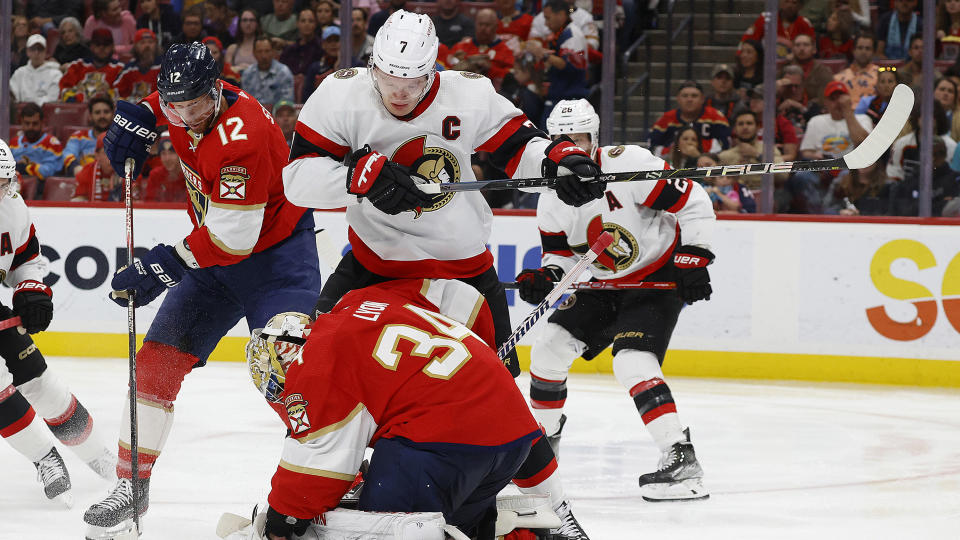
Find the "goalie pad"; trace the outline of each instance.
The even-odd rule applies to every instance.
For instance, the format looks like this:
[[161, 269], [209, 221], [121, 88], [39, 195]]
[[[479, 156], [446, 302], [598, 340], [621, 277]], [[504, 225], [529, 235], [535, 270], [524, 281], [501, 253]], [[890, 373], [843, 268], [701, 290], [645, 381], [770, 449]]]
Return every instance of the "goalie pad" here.
[[[371, 512], [343, 509], [337, 509], [324, 514], [325, 524], [311, 524], [304, 535], [297, 537], [298, 540], [444, 540], [448, 535], [457, 540], [468, 540], [470, 539], [454, 527], [446, 524], [442, 514], [438, 512], [410, 513], [391, 513]], [[263, 533], [266, 519], [266, 512], [257, 512], [253, 520], [233, 514], [223, 514], [217, 527], [218, 536], [227, 540], [266, 540]]]

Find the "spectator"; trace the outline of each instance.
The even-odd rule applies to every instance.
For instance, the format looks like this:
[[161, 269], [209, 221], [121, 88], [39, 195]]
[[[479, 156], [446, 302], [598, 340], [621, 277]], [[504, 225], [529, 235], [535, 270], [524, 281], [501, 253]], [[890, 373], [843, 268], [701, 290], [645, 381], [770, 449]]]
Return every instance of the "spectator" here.
[[324, 54], [322, 60], [317, 61], [310, 65], [305, 74], [302, 101], [305, 102], [326, 76], [332, 73], [338, 68], [340, 47], [339, 48], [340, 30], [337, 26], [329, 26], [324, 29], [321, 42]]
[[782, 78], [777, 80], [777, 97], [778, 101], [777, 112], [787, 118], [794, 127], [800, 138], [805, 128], [807, 119], [821, 112], [820, 104], [811, 101], [803, 84], [803, 69], [796, 65], [789, 65], [784, 67]]
[[297, 18], [293, 14], [294, 0], [273, 0], [273, 13], [269, 13], [261, 17], [260, 22], [262, 30], [266, 35], [272, 38], [277, 38], [282, 41], [284, 46], [297, 38]]
[[242, 89], [263, 104], [273, 104], [283, 100], [294, 101], [294, 85], [293, 76], [289, 68], [279, 62], [275, 58], [272, 42], [267, 36], [256, 39], [254, 53], [258, 63], [247, 68], [242, 75]]
[[70, 135], [65, 144], [63, 152], [63, 169], [67, 175], [76, 176], [81, 168], [93, 160], [93, 155], [97, 138], [106, 131], [111, 123], [114, 112], [114, 101], [105, 95], [91, 97], [88, 103], [88, 121], [91, 126], [87, 129], [79, 130]]
[[256, 63], [256, 59], [254, 55], [254, 42], [261, 35], [259, 18], [256, 11], [251, 9], [243, 9], [239, 16], [238, 28], [238, 33], [236, 42], [228, 46], [225, 53], [226, 58], [226, 62], [233, 66], [238, 72], [243, 73], [247, 68]]
[[677, 108], [667, 111], [656, 121], [651, 130], [650, 140], [653, 153], [659, 156], [667, 156], [668, 146], [679, 129], [688, 124], [692, 124], [696, 129], [706, 151], [717, 152], [729, 146], [730, 127], [725, 117], [712, 107], [706, 105], [700, 84], [694, 81], [686, 81], [680, 84], [677, 94]]
[[[947, 203], [958, 195], [958, 176], [956, 171], [952, 170], [946, 160], [948, 153], [948, 147], [943, 138], [938, 137], [933, 140], [932, 154], [933, 158], [931, 215], [938, 216], [942, 214]], [[917, 216], [919, 212], [920, 170], [918, 158], [904, 161], [910, 167], [902, 181], [889, 184], [890, 194], [888, 215]]]
[[398, 10], [406, 8], [405, 7], [406, 0], [389, 0], [388, 5], [383, 9], [373, 14], [370, 18], [367, 33], [372, 36], [376, 36], [377, 31], [381, 28], [391, 14]]
[[158, 45], [156, 37], [152, 30], [144, 28], [138, 30], [134, 39], [133, 58], [125, 67], [114, 83], [114, 87], [117, 98], [137, 103], [148, 95], [156, 90], [157, 78], [160, 71], [160, 58], [158, 54]]
[[104, 94], [112, 97], [114, 93], [113, 85], [124, 66], [112, 59], [114, 50], [113, 37], [110, 31], [105, 29], [99, 29], [94, 32], [90, 42], [91, 56], [72, 62], [61, 68], [66, 71], [59, 82], [60, 90], [60, 100], [66, 102], [82, 102], [95, 95]]
[[374, 40], [373, 36], [368, 35], [366, 31], [368, 23], [368, 16], [366, 10], [359, 8], [352, 8], [352, 14], [351, 35], [353, 56], [351, 64], [363, 66], [367, 65], [369, 57], [372, 53]]
[[550, 0], [544, 4], [542, 13], [554, 38], [544, 47], [540, 41], [532, 39], [527, 42], [527, 49], [538, 62], [543, 62], [547, 70], [546, 75], [549, 84], [545, 98], [544, 115], [540, 122], [544, 125], [555, 103], [564, 99], [586, 98], [589, 94], [586, 79], [587, 57], [587, 44], [579, 27], [571, 20], [568, 7], [564, 0]]
[[465, 38], [473, 38], [475, 33], [474, 20], [460, 12], [460, 0], [437, 0], [437, 12], [431, 17], [435, 26], [439, 42], [450, 48]]
[[484, 75], [499, 82], [510, 70], [514, 63], [514, 55], [504, 42], [498, 38], [496, 32], [498, 21], [496, 14], [492, 9], [486, 8], [476, 12], [476, 38], [466, 38], [451, 49], [449, 56], [453, 69], [464, 71], [470, 71]]
[[289, 147], [292, 143], [292, 139], [298, 117], [298, 112], [293, 103], [285, 100], [277, 103], [274, 107], [273, 114], [277, 124], [280, 128], [287, 142]]
[[936, 10], [936, 37], [938, 41], [946, 37], [951, 36], [956, 37], [960, 36], [960, 0], [938, 0]]
[[134, 36], [137, 29], [136, 20], [128, 10], [123, 9], [119, 0], [93, 0], [92, 15], [88, 17], [84, 25], [84, 34], [87, 39], [91, 39], [95, 30], [106, 29], [110, 31], [113, 37], [114, 51], [120, 58], [128, 58], [131, 52]]
[[[725, 176], [700, 179], [695, 180], [702, 185], [714, 204], [714, 208], [717, 213], [756, 213], [757, 209], [756, 200], [752, 191], [736, 181], [733, 177]], [[703, 153], [697, 161], [697, 167], [715, 167], [722, 164], [717, 154], [711, 153]]]
[[884, 186], [886, 181], [879, 163], [874, 163], [862, 169], [847, 170], [842, 172], [833, 180], [823, 200], [823, 212], [827, 214], [848, 216], [867, 215], [883, 215], [887, 210], [887, 204], [882, 198], [886, 193]]
[[[947, 78], [941, 78], [934, 89], [934, 99], [939, 102], [943, 107], [949, 124], [954, 124], [955, 112], [958, 106], [957, 91], [957, 84], [953, 81]], [[952, 129], [948, 130], [952, 138]]]
[[803, 159], [815, 160], [841, 157], [850, 151], [864, 140], [873, 127], [873, 123], [867, 115], [855, 114], [849, 102], [851, 98], [846, 86], [838, 81], [830, 81], [824, 92], [826, 113], [815, 116], [808, 123], [800, 147], [800, 152]]
[[706, 99], [706, 105], [717, 109], [724, 117], [729, 119], [741, 98], [740, 94], [734, 89], [734, 73], [732, 68], [727, 64], [719, 64], [713, 68], [711, 83], [712, 94]]
[[747, 40], [741, 42], [738, 48], [734, 73], [734, 87], [739, 90], [746, 91], [763, 83], [763, 48], [760, 42], [753, 40]]
[[30, 35], [28, 23], [26, 18], [21, 16], [14, 16], [12, 23], [12, 32], [13, 38], [10, 45], [11, 51], [11, 61], [10, 72], [26, 64], [28, 60], [26, 49], [26, 43]]
[[316, 4], [315, 13], [317, 28], [316, 30], [319, 36], [323, 29], [329, 26], [336, 26], [336, 18], [335, 16], [338, 8], [330, 0], [322, 0]]
[[882, 66], [878, 68], [877, 84], [874, 95], [870, 95], [862, 97], [855, 110], [855, 114], [863, 114], [868, 116], [875, 125], [878, 122], [882, 115], [896, 86], [901, 81], [895, 66]]
[[174, 37], [179, 35], [183, 31], [180, 17], [168, 3], [162, 3], [158, 0], [139, 0], [138, 4], [140, 16], [137, 20], [137, 27], [141, 29], [146, 28], [152, 30], [157, 37], [159, 50], [164, 50], [174, 43]]
[[213, 36], [209, 36], [204, 38], [203, 42], [211, 52], [211, 55], [220, 67], [220, 78], [239, 87], [241, 84], [241, 76], [230, 64], [226, 62], [222, 50], [222, 44], [219, 39]]
[[857, 107], [864, 96], [874, 95], [878, 77], [878, 66], [872, 62], [874, 47], [874, 38], [868, 34], [857, 35], [854, 41], [855, 45], [853, 49], [853, 61], [849, 67], [834, 75], [834, 80], [840, 81], [846, 85], [851, 96], [852, 106]]
[[206, 37], [206, 33], [203, 27], [203, 8], [199, 5], [194, 5], [182, 13], [181, 32], [173, 39], [174, 43], [187, 44], [195, 42], [200, 42]]
[[46, 177], [53, 175], [60, 171], [63, 165], [62, 146], [56, 137], [44, 131], [43, 112], [40, 106], [31, 101], [21, 107], [19, 121], [22, 130], [11, 142], [9, 146], [14, 158], [17, 162], [16, 169], [21, 176], [22, 196], [26, 199], [32, 199], [43, 193], [43, 183]]
[[[788, 118], [778, 111], [775, 118], [774, 133], [774, 139], [776, 147], [780, 152], [784, 161], [792, 161], [796, 160], [798, 153], [799, 139], [795, 128]], [[747, 108], [754, 112], [757, 125], [757, 138], [762, 141], [763, 135], [763, 117], [764, 103], [763, 86], [758, 86], [747, 92]]]
[[[730, 165], [749, 164], [763, 162], [763, 144], [759, 135], [760, 122], [756, 113], [751, 110], [747, 109], [738, 112], [733, 116], [731, 124], [733, 134], [731, 147], [719, 153], [718, 157], [723, 165]], [[752, 188], [759, 188], [762, 182], [762, 175], [748, 175], [741, 178], [741, 182]], [[779, 149], [774, 144], [774, 153], [773, 162], [780, 163], [784, 161]]]
[[882, 59], [900, 60], [908, 57], [908, 51], [912, 38], [921, 34], [922, 26], [920, 17], [915, 11], [917, 0], [895, 0], [895, 10], [888, 13], [881, 18], [878, 26], [876, 56]]
[[226, 0], [205, 0], [204, 6], [205, 16], [203, 28], [206, 35], [215, 37], [219, 40], [221, 44], [231, 44], [234, 40], [234, 35], [231, 30], [236, 18], [231, 11], [227, 4]]
[[826, 30], [826, 22], [830, 13], [837, 11], [850, 14], [856, 25], [865, 29], [872, 29], [871, 13], [869, 0], [805, 0], [799, 11], [800, 15], [807, 17], [816, 31], [820, 33]]
[[843, 58], [850, 62], [852, 58], [852, 52], [854, 44], [853, 39], [855, 28], [855, 23], [848, 4], [843, 4], [847, 9], [835, 9], [829, 16], [826, 23], [826, 32], [820, 36], [818, 44], [819, 58], [827, 59], [834, 58]]
[[516, 8], [516, 3], [512, 0], [495, 0], [495, 4], [499, 17], [498, 27], [497, 31], [498, 37], [506, 42], [508, 46], [516, 55], [522, 51], [523, 43], [528, 39], [534, 18], [531, 14], [519, 12]]
[[[907, 177], [908, 162], [913, 161], [919, 163], [920, 158], [919, 149], [919, 131], [922, 125], [921, 112], [921, 102], [916, 102], [909, 118], [908, 124], [910, 129], [909, 133], [897, 139], [891, 147], [889, 160], [886, 167], [886, 174], [890, 182], [899, 182]], [[949, 136], [950, 125], [947, 120], [946, 113], [940, 102], [935, 100], [933, 113], [935, 138], [942, 140], [945, 146], [946, 155], [953, 156], [958, 143]]]
[[795, 38], [793, 48], [793, 65], [797, 65], [803, 69], [803, 87], [809, 100], [815, 101], [819, 103], [827, 84], [833, 80], [833, 73], [831, 69], [814, 58], [816, 51], [816, 47], [812, 38], [802, 33]]
[[49, 32], [59, 26], [65, 18], [71, 17], [78, 20], [84, 17], [85, 4], [84, 0], [31, 0], [26, 3], [26, 17], [29, 21], [30, 27], [38, 29], [39, 33], [49, 37]]
[[700, 156], [704, 153], [702, 142], [699, 136], [698, 131], [693, 125], [686, 125], [677, 131], [672, 143], [669, 158], [670, 167], [677, 169], [695, 167]]
[[[798, 35], [807, 35], [812, 42], [815, 38], [815, 30], [807, 18], [799, 15], [800, 0], [780, 0], [777, 23], [778, 27], [777, 48], [777, 57], [783, 59], [788, 57], [795, 39]], [[765, 18], [762, 13], [754, 22], [752, 26], [743, 34], [741, 41], [752, 40], [762, 42], [765, 34]]]
[[[916, 35], [911, 38], [909, 47], [908, 60], [905, 65], [899, 68], [899, 75], [905, 83], [911, 86], [915, 92], [919, 94], [923, 80], [923, 40], [921, 35]], [[942, 76], [938, 71], [934, 71], [934, 80], [936, 84]]]
[[188, 201], [188, 192], [184, 188], [185, 177], [178, 157], [174, 149], [168, 132], [163, 132], [158, 142], [159, 154], [162, 166], [152, 168], [147, 181], [146, 192], [144, 200], [150, 202], [180, 203]]
[[71, 17], [66, 17], [61, 20], [59, 27], [59, 39], [53, 55], [54, 59], [62, 66], [79, 59], [91, 56], [91, 52], [82, 39], [82, 29], [78, 19]]
[[97, 137], [95, 146], [94, 159], [83, 167], [77, 175], [77, 186], [71, 201], [79, 202], [86, 201], [122, 201], [124, 196], [124, 181], [115, 173], [103, 148], [105, 132]]
[[540, 122], [544, 117], [543, 113], [544, 103], [541, 93], [530, 88], [538, 88], [535, 78], [536, 74], [531, 62], [523, 61], [517, 61], [509, 74], [504, 78], [499, 93], [508, 99], [530, 119], [538, 124], [542, 130], [546, 127]]
[[280, 57], [280, 62], [286, 65], [294, 75], [302, 78], [306, 70], [314, 62], [323, 58], [321, 43], [317, 38], [317, 18], [315, 12], [309, 8], [304, 8], [299, 12], [297, 19], [298, 39], [286, 47]]
[[15, 71], [9, 81], [9, 87], [15, 101], [20, 102], [30, 101], [40, 105], [49, 102], [57, 102], [59, 95], [59, 81], [62, 76], [59, 65], [55, 60], [46, 60], [46, 40], [41, 34], [33, 34], [28, 38], [26, 50], [29, 59], [28, 63]]
[[[588, 46], [595, 50], [599, 50], [599, 34], [598, 29], [590, 12], [574, 5], [574, 0], [564, 0], [566, 5], [556, 9], [563, 9], [567, 11], [570, 19], [582, 32]], [[534, 16], [528, 39], [538, 39], [545, 42], [550, 40], [550, 36], [555, 32], [549, 28], [544, 12], [542, 12]], [[547, 2], [542, 3], [546, 7]]]

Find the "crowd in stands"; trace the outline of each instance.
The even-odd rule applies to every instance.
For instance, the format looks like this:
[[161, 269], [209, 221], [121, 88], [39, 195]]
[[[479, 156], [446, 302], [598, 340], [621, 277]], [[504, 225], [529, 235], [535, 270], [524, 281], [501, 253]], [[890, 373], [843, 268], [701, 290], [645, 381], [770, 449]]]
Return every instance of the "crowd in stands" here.
[[[222, 67], [222, 78], [258, 99], [273, 113], [289, 142], [299, 110], [323, 79], [344, 65], [365, 66], [377, 31], [392, 11], [404, 9], [431, 14], [441, 43], [437, 68], [480, 72], [540, 128], [559, 99], [589, 98], [598, 106], [601, 60], [602, 0], [495, 0], [486, 2], [379, 0], [354, 0], [350, 21], [339, 21], [340, 6], [331, 0], [14, 0], [11, 81], [11, 148], [21, 161], [21, 187], [25, 198], [104, 201], [121, 200], [122, 184], [103, 159], [102, 138], [117, 100], [138, 101], [155, 89], [160, 57], [172, 43], [204, 42]], [[775, 161], [840, 157], [864, 139], [879, 119], [897, 82], [919, 87], [922, 77], [921, 19], [917, 0], [780, 0], [777, 25]], [[682, 82], [675, 93], [676, 103], [650, 127], [649, 148], [676, 168], [763, 161], [763, 16], [744, 16], [744, 33], [735, 54], [718, 60], [708, 80]], [[878, 215], [917, 215], [918, 114], [878, 165], [857, 172], [777, 174], [774, 195], [776, 212]], [[955, 151], [960, 133], [960, 0], [937, 0], [936, 140], [934, 144], [934, 210], [939, 215], [960, 215], [960, 154]], [[184, 199], [183, 176], [168, 139], [162, 136], [135, 190], [141, 200], [174, 201]], [[718, 212], [756, 212], [760, 177], [711, 178], [706, 186]], [[651, 24], [658, 2], [619, 1], [615, 30], [618, 47], [631, 42]], [[494, 207], [534, 207], [536, 197], [514, 192], [493, 192], [488, 199]], [[482, 152], [474, 156], [473, 169], [479, 179], [502, 177]], [[340, 39], [351, 39], [353, 55], [347, 63], [340, 60]]]

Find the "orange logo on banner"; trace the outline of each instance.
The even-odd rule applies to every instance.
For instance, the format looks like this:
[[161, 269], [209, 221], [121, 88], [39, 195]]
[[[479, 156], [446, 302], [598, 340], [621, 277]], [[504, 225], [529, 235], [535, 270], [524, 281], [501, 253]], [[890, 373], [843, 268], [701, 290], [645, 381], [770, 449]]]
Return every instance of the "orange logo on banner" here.
[[[889, 242], [878, 249], [871, 262], [870, 271], [872, 281], [877, 290], [889, 298], [911, 302], [917, 310], [917, 314], [913, 321], [901, 322], [890, 319], [883, 305], [866, 309], [868, 320], [876, 331], [887, 338], [900, 341], [911, 341], [921, 338], [931, 330], [937, 318], [937, 299], [931, 291], [919, 283], [895, 277], [889, 269], [897, 259], [909, 259], [916, 263], [919, 271], [937, 266], [934, 254], [923, 244], [914, 240], [901, 239]], [[941, 288], [941, 302], [947, 319], [956, 331], [960, 333], [960, 252], [948, 264], [945, 271]]]

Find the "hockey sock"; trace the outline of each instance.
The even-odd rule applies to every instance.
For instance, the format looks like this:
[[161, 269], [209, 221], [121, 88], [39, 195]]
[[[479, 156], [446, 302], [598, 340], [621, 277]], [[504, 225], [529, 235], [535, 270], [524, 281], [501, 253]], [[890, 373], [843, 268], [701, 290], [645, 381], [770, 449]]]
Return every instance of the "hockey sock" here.
[[[138, 426], [138, 478], [149, 478], [153, 467], [162, 450], [173, 423], [174, 413], [174, 403], [184, 378], [198, 360], [195, 356], [180, 351], [168, 345], [147, 341], [137, 354], [137, 404]], [[117, 475], [121, 478], [132, 478], [129, 393], [124, 402], [118, 456]]]
[[620, 351], [615, 355], [613, 365], [614, 373], [619, 382], [627, 389], [651, 436], [661, 451], [666, 451], [675, 443], [685, 440], [682, 427], [670, 389], [663, 379], [662, 369], [656, 356], [651, 352], [628, 349]]
[[514, 477], [514, 484], [524, 493], [549, 495], [552, 506], [557, 507], [564, 499], [564, 493], [558, 470], [557, 462], [546, 436], [540, 436], [533, 444], [526, 459]]
[[555, 435], [560, 428], [560, 422], [567, 393], [566, 380], [558, 381], [543, 379], [531, 373], [530, 394], [530, 404], [535, 418], [541, 425], [548, 436]]
[[58, 440], [67, 446], [85, 462], [95, 459], [104, 452], [104, 444], [90, 437], [93, 429], [93, 421], [87, 410], [55, 375], [48, 368], [40, 376], [20, 385], [18, 388], [42, 417]]
[[12, 384], [0, 391], [0, 436], [4, 439], [16, 450], [32, 462], [37, 462], [51, 451], [53, 444], [52, 440], [40, 422], [36, 420], [36, 413], [27, 400]]

